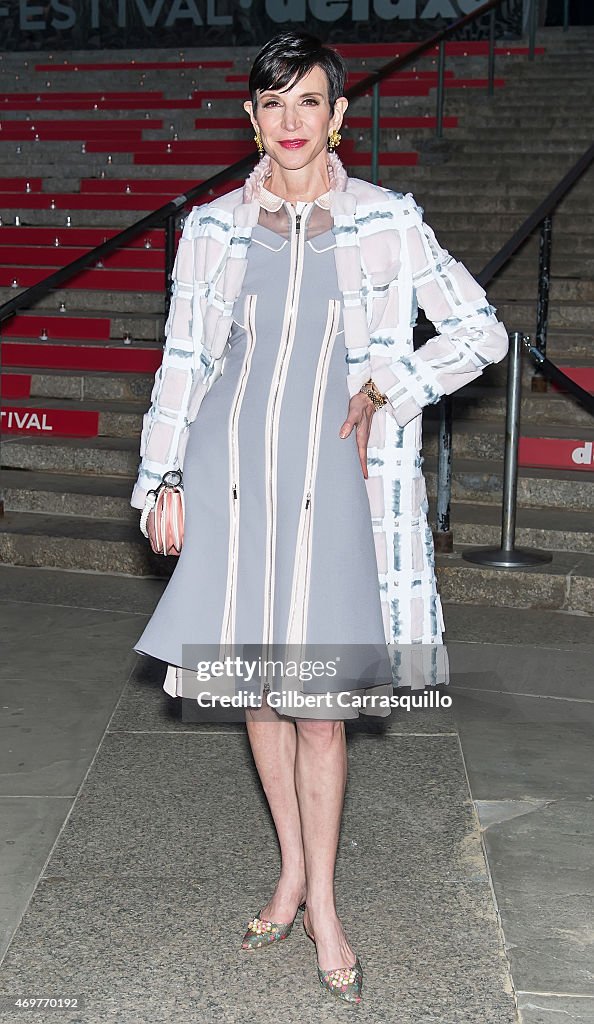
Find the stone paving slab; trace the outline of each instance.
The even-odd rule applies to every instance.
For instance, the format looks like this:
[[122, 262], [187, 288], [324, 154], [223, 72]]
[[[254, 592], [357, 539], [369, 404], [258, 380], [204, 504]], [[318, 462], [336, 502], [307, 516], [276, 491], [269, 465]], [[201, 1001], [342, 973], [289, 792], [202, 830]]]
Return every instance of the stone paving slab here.
[[68, 798], [52, 797], [40, 799], [34, 796], [15, 798], [0, 796], [0, 841], [2, 853], [0, 859], [0, 960], [3, 955], [16, 928], [51, 850], [54, 841], [72, 805], [72, 800]]
[[470, 606], [444, 602], [444, 615], [446, 622], [446, 640], [479, 644], [490, 643], [500, 645], [522, 645], [544, 649], [585, 650], [594, 652], [594, 618], [584, 615], [577, 615], [557, 610], [535, 609], [516, 610], [494, 606], [489, 607], [480, 605]]
[[116, 666], [120, 686], [133, 666], [135, 655], [131, 650], [132, 636], [136, 628], [142, 629], [142, 620], [138, 620], [127, 611], [106, 611], [96, 608], [80, 608], [33, 604], [3, 602], [1, 607], [0, 638], [2, 649], [3, 673], [9, 678], [27, 683], [34, 677], [55, 681], [84, 679], [86, 684], [93, 682], [109, 688], [113, 685], [107, 674]]
[[[121, 614], [123, 607], [128, 613], [137, 612], [147, 616], [151, 614], [165, 586], [164, 580], [146, 577], [142, 578], [34, 567], [0, 565], [0, 601], [14, 603], [45, 603], [70, 607], [97, 609], [102, 611], [113, 610]], [[1, 615], [4, 620], [5, 611], [3, 606]]]
[[[142, 618], [117, 611], [72, 606], [73, 594], [68, 604], [51, 605], [52, 573], [17, 575], [0, 573], [0, 640], [2, 651], [2, 710], [0, 726], [0, 956], [4, 953], [94, 756], [125, 681], [130, 661], [130, 632]], [[91, 597], [92, 581], [87, 577], [84, 582], [87, 595]], [[30, 588], [38, 599], [26, 601]]]
[[552, 641], [543, 637], [543, 645], [539, 647], [482, 643], [448, 642], [449, 658], [452, 684], [466, 691], [478, 690], [504, 694], [529, 695], [553, 701], [560, 721], [573, 714], [570, 708], [560, 706], [563, 701], [594, 701], [594, 688], [592, 684], [592, 652], [587, 649], [558, 649], [548, 645]]
[[492, 825], [483, 833], [515, 984], [518, 989], [554, 993], [572, 993], [590, 997], [594, 1007], [594, 967], [592, 956], [594, 909], [594, 866], [591, 853], [594, 842], [594, 794], [582, 798], [556, 800], [507, 822]]
[[[107, 893], [104, 878], [78, 877], [48, 879], [40, 885], [0, 975], [1, 993], [15, 993], [37, 989], [41, 977], [45, 993], [77, 994], [86, 1000], [86, 1009], [78, 1014], [35, 1013], [36, 1022], [63, 1020], [99, 1024], [112, 1017], [125, 1024], [198, 1021], [202, 1024], [239, 1024], [250, 1019], [282, 1020], [291, 1024], [338, 1021], [352, 1009], [336, 1003], [320, 989], [315, 970], [315, 950], [302, 931], [300, 914], [291, 937], [277, 947], [246, 955], [238, 949], [247, 920], [265, 897], [265, 888], [221, 877], [207, 886], [193, 880], [111, 877]], [[428, 888], [420, 872], [415, 879], [401, 883], [396, 894], [392, 887], [356, 880], [341, 902], [341, 914], [364, 967], [364, 1001], [357, 1009], [357, 1019], [370, 1024], [469, 1024], [514, 1024], [517, 1018], [505, 977], [505, 963], [498, 949], [495, 921], [485, 893], [475, 894], [450, 883]], [[17, 1018], [1, 1014], [2, 1024]]]
[[[278, 853], [266, 802], [260, 787], [245, 733], [107, 734], [45, 872], [69, 877], [194, 878], [207, 883], [223, 874], [229, 879], [261, 880], [263, 863], [271, 886], [278, 868]], [[484, 876], [484, 861], [478, 837], [478, 824], [469, 794], [456, 736], [380, 736], [355, 735], [349, 742], [350, 773], [337, 867], [337, 880], [350, 884], [358, 877], [397, 883], [421, 865], [438, 877], [470, 884]], [[256, 835], [259, 846], [253, 855], [249, 853]]]
[[515, 799], [556, 799], [572, 795], [585, 796], [592, 793], [592, 743], [594, 735], [594, 702], [555, 700], [486, 691], [461, 689], [452, 684], [450, 691], [454, 701], [453, 708], [474, 800]]
[[522, 1024], [577, 1024], [594, 1024], [594, 1000], [587, 997], [561, 995], [559, 996], [540, 993], [518, 993], [518, 1004]]
[[[594, 689], [592, 673], [592, 647], [587, 643], [592, 625], [576, 620], [555, 632], [566, 620], [551, 615], [547, 634], [545, 617], [539, 615], [540, 629], [531, 636], [530, 620], [521, 619], [531, 646], [519, 645], [510, 619], [506, 644], [453, 643], [451, 661], [467, 670], [454, 672], [452, 713], [458, 730], [472, 793], [483, 828], [483, 837], [515, 987], [530, 994], [521, 1013], [526, 1024], [538, 1024], [558, 1020], [592, 1020], [588, 1007], [594, 995], [594, 971], [592, 967], [592, 921], [594, 917], [594, 861], [592, 857], [594, 820], [591, 754], [594, 736]], [[482, 616], [474, 616], [475, 628]]]

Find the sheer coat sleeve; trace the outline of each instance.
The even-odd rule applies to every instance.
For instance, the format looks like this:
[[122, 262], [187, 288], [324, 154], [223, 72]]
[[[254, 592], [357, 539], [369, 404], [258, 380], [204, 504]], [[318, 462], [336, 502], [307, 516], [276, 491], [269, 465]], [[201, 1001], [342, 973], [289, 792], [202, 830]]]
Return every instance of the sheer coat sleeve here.
[[130, 504], [139, 509], [143, 507], [148, 490], [157, 486], [165, 472], [179, 467], [180, 437], [188, 425], [186, 417], [193, 380], [199, 364], [202, 333], [202, 319], [200, 303], [195, 300], [197, 284], [195, 280], [195, 227], [199, 209], [197, 206], [187, 217], [177, 251], [173, 271], [171, 304], [165, 328], [165, 340], [162, 361], [155, 374], [148, 411], [144, 414], [140, 442], [140, 460], [137, 479], [132, 494]]
[[[401, 426], [405, 426], [426, 405], [438, 402], [443, 395], [452, 393], [478, 377], [489, 364], [500, 361], [507, 353], [509, 341], [505, 326], [496, 316], [496, 308], [488, 302], [485, 291], [464, 265], [440, 245], [432, 228], [423, 219], [423, 212], [409, 192], [407, 226], [402, 232], [402, 261], [406, 261], [412, 280], [412, 297], [411, 322], [415, 323], [417, 307], [421, 307], [438, 332], [413, 353], [401, 355], [388, 364], [381, 365], [373, 370], [373, 379], [379, 389], [389, 399], [385, 408]], [[390, 324], [380, 323], [376, 332], [383, 336], [390, 333]]]

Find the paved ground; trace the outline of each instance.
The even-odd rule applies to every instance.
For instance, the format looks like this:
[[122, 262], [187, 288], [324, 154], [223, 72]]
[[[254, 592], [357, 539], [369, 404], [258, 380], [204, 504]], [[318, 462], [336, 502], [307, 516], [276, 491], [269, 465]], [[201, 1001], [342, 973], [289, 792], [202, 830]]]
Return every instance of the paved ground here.
[[[339, 1021], [350, 1009], [334, 1003], [316, 986], [314, 950], [299, 926], [283, 946], [245, 957], [237, 948], [247, 920], [267, 898], [278, 864], [274, 836], [241, 725], [189, 724], [161, 688], [164, 665], [137, 657], [131, 649], [163, 587], [156, 580], [0, 567], [0, 599], [3, 673], [0, 768], [1, 853], [0, 858], [0, 995], [82, 996], [85, 1008], [76, 1012], [35, 1012], [34, 1021], [101, 1022], [235, 1024], [262, 1016], [289, 1022]], [[594, 620], [560, 613], [448, 606], [446, 612], [452, 667], [452, 710], [404, 712], [385, 723], [349, 726], [350, 777], [337, 872], [340, 910], [365, 967], [365, 997], [357, 1018], [375, 1024], [562, 1024], [593, 1024], [594, 791], [592, 781]], [[3, 1007], [0, 1023], [28, 1019]]]

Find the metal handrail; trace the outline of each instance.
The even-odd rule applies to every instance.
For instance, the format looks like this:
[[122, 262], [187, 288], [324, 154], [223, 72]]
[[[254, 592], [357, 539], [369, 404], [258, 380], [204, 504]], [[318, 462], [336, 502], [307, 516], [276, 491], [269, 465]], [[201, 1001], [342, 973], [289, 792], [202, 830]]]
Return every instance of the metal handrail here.
[[[211, 192], [216, 187], [253, 164], [254, 156], [249, 154], [154, 211], [35, 284], [0, 306], [0, 324], [20, 310], [33, 305], [51, 291], [119, 248], [123, 247], [144, 232], [168, 222], [170, 218], [175, 218], [188, 203]], [[347, 90], [345, 96], [349, 101], [358, 99], [372, 88], [375, 103], [381, 81], [405, 65], [414, 61], [438, 43], [442, 44], [451, 33], [491, 11], [494, 25], [495, 10], [504, 0], [488, 0], [473, 12], [456, 20], [400, 57], [394, 59]], [[168, 295], [173, 263], [170, 244], [170, 259], [165, 267], [166, 291]], [[373, 150], [378, 153], [379, 129], [374, 139]], [[494, 35], [490, 32], [490, 51], [494, 46]], [[493, 61], [490, 53], [489, 62], [490, 69]], [[172, 234], [170, 222], [169, 242]], [[374, 162], [377, 165], [377, 155]]]
[[535, 208], [510, 238], [489, 261], [479, 274], [475, 275], [477, 281], [484, 287], [488, 284], [495, 275], [509, 260], [525, 240], [532, 232], [554, 209], [588, 168], [594, 158], [594, 142], [582, 155], [539, 205]]
[[570, 393], [590, 414], [594, 416], [594, 396], [576, 383], [573, 379], [566, 374], [554, 363], [542, 354], [536, 346], [530, 346], [527, 351], [540, 372], [550, 380]]

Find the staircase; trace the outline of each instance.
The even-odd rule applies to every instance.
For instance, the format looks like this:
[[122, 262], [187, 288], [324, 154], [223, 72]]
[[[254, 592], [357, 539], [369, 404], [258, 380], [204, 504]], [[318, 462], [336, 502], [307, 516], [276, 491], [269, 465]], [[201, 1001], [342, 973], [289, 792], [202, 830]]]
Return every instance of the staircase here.
[[[163, 231], [151, 231], [4, 326], [2, 345], [2, 487], [6, 512], [0, 528], [0, 562], [134, 575], [168, 575], [172, 560], [154, 557], [138, 528], [138, 512], [128, 505], [137, 467], [140, 430], [162, 348], [164, 259]], [[70, 54], [68, 64], [35, 55], [4, 55], [0, 65], [0, 303], [253, 148], [250, 127], [240, 107], [253, 50], [209, 51], [155, 51], [145, 66], [129, 52]], [[530, 63], [523, 46], [498, 46], [495, 96], [487, 96], [485, 44], [448, 43], [444, 139], [433, 136], [436, 58], [427, 57], [382, 89], [382, 185], [414, 193], [441, 242], [475, 274], [593, 140], [594, 112], [589, 97], [594, 66], [594, 29], [573, 27], [566, 33], [551, 27], [537, 32], [537, 57]], [[517, 544], [554, 550], [553, 562], [536, 570], [504, 572], [471, 566], [459, 556], [465, 546], [498, 544], [503, 461], [506, 362], [455, 397], [452, 525], [456, 552], [437, 556], [441, 595], [445, 601], [559, 609], [594, 615], [593, 490], [592, 419], [560, 391], [532, 392], [530, 367], [525, 366]], [[554, 217], [548, 355], [594, 391], [593, 313], [594, 309], [594, 195], [590, 173], [575, 188]], [[486, 290], [508, 330], [523, 330], [534, 336], [539, 242], [536, 233]], [[370, 176], [370, 103], [364, 98], [347, 115], [341, 157], [353, 175]], [[379, 47], [344, 47], [353, 79], [386, 61]], [[430, 497], [435, 493], [436, 409], [425, 413], [425, 469]]]

